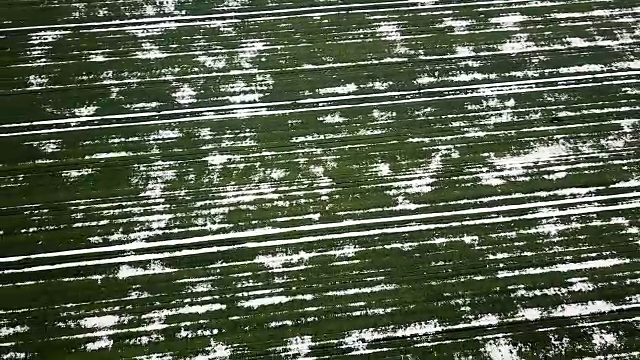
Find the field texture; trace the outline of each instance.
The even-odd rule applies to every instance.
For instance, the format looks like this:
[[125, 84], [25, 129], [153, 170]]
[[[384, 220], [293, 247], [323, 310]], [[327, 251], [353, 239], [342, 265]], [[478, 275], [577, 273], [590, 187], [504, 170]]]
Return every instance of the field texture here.
[[3, 0], [0, 9], [0, 359], [343, 359], [639, 359], [640, 353], [640, 8], [634, 0], [507, 1], [247, 0]]

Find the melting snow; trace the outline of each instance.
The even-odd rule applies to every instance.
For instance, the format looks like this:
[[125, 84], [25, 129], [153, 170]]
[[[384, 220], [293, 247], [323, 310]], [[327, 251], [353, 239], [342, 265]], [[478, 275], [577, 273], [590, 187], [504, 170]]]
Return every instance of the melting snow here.
[[610, 186], [614, 188], [623, 187], [636, 187], [640, 186], [640, 178], [636, 179], [631, 179], [633, 180], [619, 182], [615, 184], [614, 184]]
[[539, 274], [550, 272], [563, 272], [572, 271], [595, 268], [604, 268], [629, 263], [630, 259], [622, 259], [617, 258], [613, 259], [606, 259], [594, 260], [578, 263], [559, 264], [542, 268], [530, 268], [519, 270], [497, 272], [496, 276], [500, 278], [505, 277]]
[[196, 60], [200, 62], [206, 67], [216, 69], [221, 69], [225, 67], [226, 65], [226, 61], [224, 57], [222, 56], [215, 57], [205, 56], [203, 55], [196, 58]]
[[94, 115], [98, 108], [97, 106], [83, 106], [85, 107], [78, 108], [73, 110], [73, 113], [77, 116], [83, 117], [88, 116]]
[[218, 154], [216, 153], [202, 159], [206, 161], [211, 165], [217, 166], [225, 163], [234, 158], [233, 157], [233, 156], [228, 155], [224, 155]]
[[122, 157], [131, 156], [135, 154], [131, 152], [111, 152], [109, 153], [98, 153], [91, 155], [85, 156], [85, 159], [100, 159], [118, 157]]
[[155, 133], [150, 135], [147, 139], [150, 140], [171, 139], [180, 137], [182, 135], [180, 131], [176, 130], [159, 130]]
[[540, 309], [536, 308], [527, 308], [519, 311], [516, 317], [523, 317], [528, 320], [530, 321], [534, 321], [540, 319], [542, 316], [542, 312]]
[[[504, 170], [500, 175], [513, 176], [519, 176], [523, 175], [527, 172], [524, 167], [542, 163], [551, 162], [571, 154], [568, 148], [561, 144], [555, 145], [545, 145], [539, 146], [522, 155], [498, 157], [491, 153], [491, 162]], [[493, 173], [482, 173], [478, 175], [483, 179], [483, 183], [493, 185], [498, 185], [504, 183], [503, 179], [495, 178]]]
[[113, 340], [106, 337], [102, 337], [102, 338], [96, 341], [89, 343], [85, 345], [86, 350], [91, 351], [93, 351], [105, 348], [111, 348], [113, 344]]
[[397, 24], [393, 23], [381, 23], [378, 28], [377, 31], [382, 35], [383, 39], [391, 41], [399, 41], [403, 38], [400, 32], [400, 28]]
[[312, 300], [315, 296], [308, 294], [303, 295], [291, 296], [275, 296], [252, 299], [244, 301], [240, 301], [237, 306], [246, 307], [250, 307], [255, 309], [261, 306], [280, 304], [288, 302], [294, 300]]
[[26, 359], [26, 353], [12, 352], [8, 352], [0, 356], [4, 360], [22, 359]]
[[499, 24], [503, 27], [512, 27], [516, 25], [521, 22], [525, 21], [529, 18], [527, 16], [523, 16], [518, 14], [510, 14], [508, 15], [507, 15], [490, 19], [490, 22], [495, 24]]
[[599, 351], [603, 350], [608, 347], [618, 347], [619, 343], [617, 338], [615, 334], [610, 333], [597, 329], [596, 329], [592, 335], [592, 341], [597, 350]]
[[[151, 164], [138, 167], [141, 175], [133, 179], [133, 183], [146, 182], [144, 190], [141, 194], [143, 196], [148, 196], [154, 198], [160, 197], [162, 194], [164, 189], [168, 183], [176, 178], [177, 171], [173, 169], [165, 169], [163, 168], [172, 165], [170, 163], [158, 161]], [[160, 215], [165, 216], [162, 220], [168, 220], [172, 216]]]
[[270, 173], [269, 175], [272, 179], [277, 180], [279, 180], [283, 178], [287, 175], [287, 171], [283, 169], [273, 169]]
[[284, 264], [291, 263], [296, 263], [302, 261], [306, 261], [314, 255], [303, 251], [301, 251], [297, 254], [288, 255], [283, 253], [274, 255], [260, 255], [255, 258], [254, 262], [261, 263], [265, 266], [274, 269], [281, 268]]
[[240, 7], [248, 4], [249, 2], [249, 0], [224, 0], [223, 5], [222, 3], [222, 8], [231, 8]]
[[306, 355], [312, 351], [310, 349], [313, 345], [312, 336], [297, 336], [292, 338], [287, 339], [287, 344], [285, 348], [287, 351], [282, 353], [282, 355], [298, 355], [302, 357], [306, 356]]
[[347, 119], [343, 117], [338, 113], [334, 113], [323, 116], [317, 118], [319, 120], [326, 123], [341, 123], [347, 120]]
[[220, 331], [217, 329], [199, 329], [195, 331], [186, 330], [185, 328], [181, 328], [180, 332], [176, 334], [176, 337], [180, 339], [198, 337], [217, 335]]
[[156, 102], [141, 102], [143, 103], [139, 103], [130, 105], [125, 105], [126, 108], [133, 110], [146, 109], [144, 110], [149, 109], [157, 107], [161, 105], [162, 105], [162, 103]]
[[105, 316], [90, 317], [80, 320], [80, 325], [86, 328], [108, 328], [113, 326], [117, 324], [120, 320], [119, 316], [113, 315], [103, 315]]
[[267, 327], [274, 328], [284, 326], [293, 326], [294, 323], [290, 320], [286, 320], [282, 321], [273, 321], [266, 325], [269, 326]]
[[357, 91], [358, 87], [355, 83], [351, 83], [349, 84], [348, 84], [336, 87], [332, 87], [320, 89], [317, 92], [322, 95], [327, 94], [335, 93], [336, 94], [348, 94]]
[[167, 273], [177, 271], [174, 269], [168, 268], [164, 266], [158, 261], [153, 261], [145, 268], [140, 268], [134, 267], [127, 265], [121, 265], [115, 277], [122, 278], [120, 279], [136, 276], [155, 274], [163, 273]]
[[45, 87], [49, 80], [48, 76], [42, 75], [30, 75], [27, 81], [29, 85], [29, 89], [40, 89]]
[[368, 351], [367, 348], [369, 342], [390, 337], [412, 337], [433, 334], [442, 330], [442, 328], [437, 321], [432, 321], [428, 322], [415, 323], [401, 328], [388, 327], [384, 329], [368, 329], [352, 331], [342, 340], [343, 344], [342, 348], [353, 348], [357, 353]]
[[62, 142], [61, 140], [47, 140], [45, 141], [25, 142], [25, 144], [33, 145], [34, 146], [41, 150], [42, 152], [49, 153], [55, 152], [60, 150], [60, 146]]
[[177, 11], [176, 8], [177, 4], [183, 0], [152, 0], [151, 3], [147, 4], [144, 9], [145, 15], [150, 16], [154, 16], [160, 14], [158, 13], [165, 14], [173, 14], [177, 15], [183, 13], [183, 11]]
[[604, 312], [612, 311], [618, 309], [615, 305], [609, 302], [600, 300], [598, 301], [592, 301], [587, 303], [583, 303], [565, 304], [558, 306], [555, 310], [551, 312], [551, 316], [558, 317], [573, 317], [587, 315]]
[[381, 176], [387, 176], [391, 174], [392, 172], [388, 163], [381, 163], [374, 166], [374, 170], [377, 171], [378, 175]]
[[501, 51], [505, 53], [515, 53], [527, 50], [535, 47], [535, 43], [528, 40], [528, 34], [516, 34], [511, 37], [509, 41], [499, 46]]
[[0, 338], [12, 335], [13, 334], [25, 332], [29, 330], [28, 326], [19, 325], [21, 326], [9, 327], [4, 327], [0, 328]]
[[359, 288], [354, 288], [345, 290], [331, 291], [326, 293], [325, 295], [334, 296], [341, 296], [358, 294], [365, 293], [370, 293], [391, 290], [398, 288], [398, 285], [392, 285], [382, 284], [375, 286], [371, 287]]
[[60, 39], [63, 35], [70, 34], [70, 31], [57, 30], [55, 31], [44, 31], [30, 34], [31, 39], [28, 44], [36, 44], [47, 43], [55, 41]]
[[220, 342], [217, 342], [211, 339], [210, 344], [206, 349], [207, 353], [190, 358], [190, 360], [202, 360], [223, 359], [227, 359], [231, 356], [232, 352], [230, 347]]
[[246, 84], [242, 79], [229, 84], [224, 84], [220, 86], [220, 91], [233, 93], [236, 94], [225, 97], [228, 101], [235, 104], [251, 102], [257, 102], [264, 96], [263, 92], [271, 90], [274, 82], [270, 74], [259, 74], [251, 84]]
[[154, 44], [147, 42], [142, 42], [143, 51], [136, 52], [136, 57], [140, 59], [151, 59], [149, 60], [163, 58], [169, 56], [161, 51], [160, 51], [158, 46]]
[[483, 350], [491, 360], [517, 360], [522, 359], [518, 356], [517, 351], [518, 349], [512, 344], [510, 340], [503, 338], [499, 338], [501, 339], [491, 340], [486, 343]]
[[468, 27], [474, 23], [471, 20], [461, 19], [445, 18], [442, 20], [442, 24], [438, 27], [452, 27], [454, 31], [454, 33], [462, 33], [466, 32]]
[[171, 316], [181, 314], [202, 314], [206, 312], [215, 311], [219, 310], [226, 309], [226, 305], [217, 303], [212, 303], [210, 304], [188, 305], [181, 308], [167, 309], [155, 310], [149, 313], [142, 315], [141, 318], [153, 318], [157, 320], [166, 318], [167, 316]]
[[241, 46], [237, 56], [237, 60], [243, 68], [248, 69], [253, 68], [251, 61], [255, 59], [258, 56], [259, 52], [263, 50], [267, 44], [267, 43], [260, 40], [246, 40]]
[[376, 109], [375, 108], [372, 112], [372, 117], [377, 120], [386, 122], [392, 119], [396, 116], [396, 113], [392, 111], [383, 111]]
[[438, 78], [433, 77], [426, 75], [424, 75], [419, 77], [413, 82], [419, 85], [425, 85], [431, 83], [437, 82], [438, 80]]
[[178, 90], [176, 90], [172, 95], [177, 103], [184, 105], [192, 103], [197, 101], [195, 97], [196, 93], [190, 86], [185, 84], [186, 85], [182, 85]]
[[376, 90], [385, 90], [393, 83], [389, 82], [385, 82], [375, 81], [376, 82], [369, 83], [365, 86], [370, 87]]

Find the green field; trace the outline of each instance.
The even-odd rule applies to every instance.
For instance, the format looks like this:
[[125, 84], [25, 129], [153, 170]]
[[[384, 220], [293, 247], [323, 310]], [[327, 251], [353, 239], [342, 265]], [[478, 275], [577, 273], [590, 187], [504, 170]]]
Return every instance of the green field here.
[[640, 359], [640, 8], [634, 0], [527, 1], [229, 0], [143, 0], [137, 1], [6, 0], [0, 4], [0, 359], [344, 359]]

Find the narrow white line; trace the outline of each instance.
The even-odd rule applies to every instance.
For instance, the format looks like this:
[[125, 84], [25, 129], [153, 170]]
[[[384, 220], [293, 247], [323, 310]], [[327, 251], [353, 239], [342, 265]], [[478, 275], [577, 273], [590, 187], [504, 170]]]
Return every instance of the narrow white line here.
[[[375, 7], [382, 5], [406, 5], [409, 1], [403, 1], [378, 2], [354, 4], [338, 4], [334, 5], [284, 9], [240, 12], [227, 12], [219, 14], [205, 15], [194, 15], [150, 18], [84, 23], [40, 25], [35, 26], [17, 27], [0, 29], [0, 33], [30, 30], [43, 30], [76, 28], [96, 26], [136, 24], [143, 24], [173, 21], [188, 21], [204, 19], [228, 19], [249, 17], [259, 15], [282, 14], [295, 13], [286, 17], [297, 17], [322, 16], [351, 13], [358, 10], [333, 11], [324, 13], [300, 14], [302, 12], [324, 10], [330, 10], [338, 8], [352, 8]], [[495, 5], [524, 3], [531, 2], [528, 0], [496, 0], [492, 1], [481, 1], [465, 3], [433, 5], [422, 4], [418, 1], [414, 1], [416, 6], [402, 9], [435, 9], [465, 7], [483, 5]], [[252, 19], [245, 19], [250, 21], [278, 19], [283, 18], [279, 16], [277, 17], [271, 17]], [[402, 10], [397, 8], [387, 8], [385, 9], [374, 9], [373, 11], [379, 10], [386, 11]], [[108, 31], [119, 30], [119, 28], [105, 28], [101, 31]], [[189, 26], [189, 23], [173, 25]], [[358, 12], [365, 12], [372, 11], [365, 9]], [[561, 5], [566, 2], [557, 2], [557, 5]], [[585, 3], [592, 3], [598, 1], [588, 1]]]
[[607, 206], [598, 206], [565, 210], [559, 210], [534, 213], [521, 216], [491, 218], [476, 220], [469, 220], [439, 224], [418, 225], [344, 233], [316, 236], [311, 236], [294, 239], [244, 243], [232, 246], [221, 246], [172, 252], [132, 255], [113, 258], [45, 265], [30, 267], [22, 269], [4, 270], [0, 274], [34, 272], [77, 267], [111, 264], [117, 264], [198, 255], [247, 248], [261, 248], [313, 242], [332, 239], [341, 239], [355, 237], [373, 236], [383, 234], [404, 233], [462, 226], [492, 224], [518, 221], [518, 220], [550, 218], [571, 215], [578, 215], [611, 211], [640, 208], [640, 201], [631, 203]]
[[[434, 218], [467, 215], [490, 214], [518, 210], [564, 205], [570, 205], [617, 199], [626, 199], [640, 197], [640, 191], [627, 193], [563, 199], [530, 203], [516, 204], [432, 213], [396, 216], [394, 217], [344, 221], [335, 223], [306, 225], [286, 228], [274, 228], [258, 229], [226, 234], [217, 234], [191, 238], [159, 241], [153, 242], [138, 242], [109, 246], [79, 249], [37, 254], [6, 257], [0, 258], [0, 262], [15, 262], [27, 259], [49, 258], [66, 256], [146, 249], [168, 246], [174, 246], [226, 240], [288, 233], [341, 228], [352, 226], [422, 220]], [[537, 219], [536, 214], [510, 218], [515, 220], [532, 216]], [[495, 218], [485, 220], [472, 220], [475, 221], [495, 221]], [[545, 212], [543, 218], [554, 212]], [[634, 208], [639, 205], [635, 203], [628, 208]], [[259, 247], [261, 243], [254, 243]], [[440, 226], [438, 225], [425, 225], [429, 226]], [[623, 207], [628, 205], [618, 205]]]
[[624, 71], [620, 72], [567, 76], [539, 79], [532, 79], [516, 81], [497, 82], [478, 84], [431, 88], [407, 91], [398, 91], [355, 95], [309, 98], [298, 100], [262, 103], [240, 104], [235, 104], [201, 108], [160, 111], [153, 111], [100, 116], [91, 116], [37, 121], [21, 123], [0, 124], [0, 128], [6, 128], [73, 123], [78, 123], [90, 121], [111, 119], [132, 118], [201, 112], [271, 107], [283, 105], [308, 104], [316, 104], [330, 101], [357, 100], [371, 98], [380, 98], [394, 96], [404, 96], [437, 92], [449, 92], [459, 90], [467, 90], [493, 88], [512, 86], [522, 86], [546, 83], [585, 80], [604, 78], [610, 78], [640, 75], [640, 71]]
[[[308, 112], [334, 110], [350, 108], [412, 103], [448, 99], [481, 97], [486, 95], [479, 93], [472, 93], [468, 94], [459, 94], [425, 98], [415, 98], [383, 101], [368, 103], [323, 106], [299, 109], [273, 110], [258, 109], [252, 112], [244, 112], [240, 114], [207, 115], [184, 118], [161, 120], [154, 120], [132, 123], [121, 123], [91, 126], [84, 126], [55, 129], [35, 130], [0, 134], [0, 137], [6, 137], [75, 131], [137, 126], [187, 122], [202, 120], [215, 120], [230, 119], [240, 117], [264, 116]], [[640, 79], [630, 79], [628, 80], [621, 80], [607, 81], [598, 83], [576, 84], [563, 85], [535, 88], [516, 89], [510, 88], [492, 91], [491, 95], [539, 92], [553, 90], [575, 88], [583, 88], [610, 85], [630, 84], [640, 82]], [[21, 126], [18, 124], [7, 124], [1, 126], [8, 127], [12, 127]], [[64, 119], [70, 123], [76, 122], [82, 117], [77, 119]]]

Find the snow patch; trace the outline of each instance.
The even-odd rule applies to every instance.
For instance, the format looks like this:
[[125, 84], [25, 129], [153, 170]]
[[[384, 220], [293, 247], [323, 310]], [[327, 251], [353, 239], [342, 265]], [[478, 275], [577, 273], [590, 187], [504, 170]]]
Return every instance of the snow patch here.
[[521, 317], [526, 319], [527, 320], [531, 321], [535, 321], [541, 318], [542, 316], [542, 312], [540, 309], [536, 308], [528, 308], [524, 309], [521, 309], [516, 316], [517, 317]]
[[4, 327], [0, 328], [0, 338], [12, 335], [17, 333], [21, 333], [25, 332], [29, 330], [29, 326], [18, 325], [20, 326], [10, 327]]
[[79, 177], [88, 175], [94, 172], [94, 169], [88, 168], [84, 169], [74, 170], [66, 170], [62, 172], [62, 176], [67, 179], [72, 180], [76, 179]]
[[224, 68], [227, 64], [225, 58], [222, 56], [214, 57], [202, 55], [202, 56], [197, 57], [196, 60], [200, 62], [206, 67], [214, 69], [220, 69]]
[[518, 356], [518, 349], [514, 346], [510, 340], [503, 338], [498, 339], [493, 339], [485, 343], [483, 350], [486, 355], [492, 360], [518, 360], [522, 359]]
[[290, 296], [275, 296], [259, 298], [242, 301], [238, 302], [238, 306], [245, 307], [250, 307], [254, 309], [263, 306], [278, 304], [282, 304], [294, 300], [311, 300], [315, 297], [309, 293], [304, 295]]
[[507, 53], [513, 54], [531, 49], [531, 48], [535, 48], [535, 43], [528, 40], [529, 36], [528, 34], [515, 34], [506, 42], [500, 45], [499, 44], [499, 48], [502, 52]]
[[224, 0], [223, 5], [222, 3], [222, 8], [235, 8], [244, 6], [248, 4], [250, 0]]
[[77, 116], [84, 117], [93, 115], [98, 110], [98, 106], [83, 106], [85, 107], [78, 108], [73, 110], [73, 113]]
[[283, 348], [288, 351], [282, 353], [282, 355], [296, 355], [302, 357], [304, 357], [312, 351], [310, 349], [314, 344], [311, 336], [295, 336], [297, 337], [287, 338], [287, 345]]
[[146, 59], [150, 60], [163, 58], [168, 56], [168, 54], [162, 52], [158, 46], [149, 42], [144, 41], [142, 45], [143, 50], [136, 52], [136, 58], [142, 59]]
[[626, 264], [631, 261], [628, 259], [615, 258], [613, 259], [604, 259], [585, 261], [587, 262], [560, 264], [546, 267], [530, 268], [519, 270], [505, 271], [501, 271], [496, 274], [496, 277], [500, 278], [505, 277], [540, 274], [550, 272], [566, 272], [587, 269], [612, 267], [618, 265]]
[[233, 156], [214, 153], [215, 154], [213, 154], [202, 159], [209, 163], [209, 165], [213, 165], [216, 166], [221, 165], [225, 163], [234, 158]]
[[137, 276], [156, 274], [164, 273], [168, 273], [176, 271], [175, 269], [168, 268], [164, 266], [158, 261], [152, 261], [146, 268], [138, 267], [134, 267], [127, 265], [121, 265], [117, 273], [116, 272], [116, 277], [122, 279]]
[[147, 137], [148, 140], [156, 140], [173, 139], [182, 136], [181, 132], [177, 130], [158, 130], [158, 131], [152, 134]]
[[39, 149], [41, 151], [45, 153], [50, 153], [55, 152], [60, 150], [60, 146], [63, 142], [60, 140], [44, 140], [46, 141], [41, 141], [25, 142], [25, 144], [32, 145]]
[[139, 109], [145, 110], [158, 107], [159, 106], [163, 104], [159, 102], [141, 102], [143, 103], [139, 103], [130, 105], [125, 105], [125, 107], [131, 110], [141, 110]]
[[47, 31], [38, 32], [30, 34], [30, 39], [28, 43], [31, 44], [37, 44], [48, 43], [56, 41], [60, 39], [63, 35], [70, 34], [70, 31], [58, 30], [51, 30]]
[[103, 337], [98, 340], [87, 344], [85, 345], [85, 349], [89, 351], [93, 351], [106, 348], [111, 348], [113, 344], [113, 340], [107, 337]]
[[27, 80], [27, 82], [29, 85], [28, 89], [40, 89], [44, 88], [49, 81], [48, 77], [44, 75], [30, 75]]
[[465, 19], [444, 18], [441, 23], [442, 24], [437, 27], [443, 27], [447, 28], [449, 27], [453, 28], [454, 32], [454, 34], [458, 33], [462, 33], [466, 32], [469, 26], [473, 24], [473, 22], [469, 20]]
[[293, 321], [289, 320], [286, 320], [282, 321], [273, 321], [267, 324], [267, 327], [271, 328], [275, 328], [283, 326], [293, 326]]
[[332, 87], [320, 89], [317, 92], [322, 95], [329, 94], [347, 94], [352, 93], [358, 90], [358, 86], [353, 83], [349, 83], [351, 84], [348, 84], [336, 87]]
[[637, 187], [639, 187], [640, 185], [640, 178], [636, 178], [638, 179], [634, 179], [626, 181], [622, 181], [612, 185], [609, 187], [616, 188]]
[[[177, 171], [169, 168], [174, 163], [161, 161], [157, 161], [153, 163], [137, 166], [138, 174], [132, 180], [133, 184], [144, 185], [144, 190], [141, 194], [141, 196], [147, 196], [153, 198], [157, 198], [161, 196], [164, 189], [170, 181], [176, 179]], [[171, 216], [161, 215], [166, 217], [159, 220], [165, 220], [165, 221], [171, 218]], [[159, 228], [163, 226], [155, 226]]]
[[388, 163], [381, 163], [374, 166], [374, 171], [376, 171], [377, 172], [379, 176], [387, 176], [391, 174], [392, 172]]
[[12, 352], [7, 352], [7, 353], [0, 355], [2, 360], [9, 360], [26, 359], [26, 353]]
[[232, 352], [231, 347], [220, 342], [217, 342], [212, 339], [210, 340], [210, 344], [205, 350], [208, 352], [205, 354], [196, 356], [189, 359], [194, 360], [202, 360], [223, 359], [227, 359], [231, 356]]
[[432, 77], [428, 75], [423, 75], [414, 80], [415, 85], [416, 84], [421, 85], [425, 85], [439, 81], [438, 80], [438, 78]]
[[499, 24], [500, 26], [505, 28], [509, 27], [513, 27], [519, 23], [527, 20], [528, 18], [527, 16], [523, 16], [519, 14], [510, 14], [506, 15], [490, 19], [490, 22], [495, 24]]
[[[551, 162], [571, 154], [570, 150], [565, 146], [560, 143], [555, 145], [541, 145], [521, 155], [497, 157], [493, 154], [490, 154], [490, 162], [495, 166], [502, 170], [498, 173], [486, 171], [478, 174], [482, 184], [494, 186], [500, 185], [505, 183], [505, 177], [517, 180], [526, 179], [523, 175], [531, 171], [535, 171], [535, 169], [527, 169], [524, 167], [532, 167], [532, 165], [542, 164]], [[561, 178], [567, 175], [559, 172], [553, 175], [548, 175], [547, 178], [552, 179]]]
[[433, 334], [442, 330], [442, 328], [437, 321], [430, 321], [428, 322], [413, 323], [407, 326], [398, 328], [394, 327], [388, 327], [384, 329], [369, 329], [350, 331], [341, 342], [343, 343], [342, 348], [350, 348], [354, 350], [353, 354], [361, 354], [373, 351], [368, 349], [368, 343], [374, 340], [379, 340], [391, 337], [396, 337], [407, 338]]
[[301, 251], [297, 254], [288, 254], [282, 253], [274, 255], [260, 255], [255, 258], [254, 262], [263, 264], [265, 266], [271, 269], [276, 269], [281, 268], [285, 264], [292, 263], [305, 262], [314, 255], [303, 251]]
[[80, 325], [86, 328], [109, 328], [114, 326], [120, 321], [120, 317], [115, 315], [103, 315], [105, 316], [90, 317], [80, 320]]
[[382, 122], [386, 122], [392, 119], [396, 116], [396, 113], [392, 111], [383, 111], [376, 109], [375, 108], [372, 112], [372, 117], [376, 120]]
[[258, 74], [253, 82], [249, 84], [245, 83], [242, 79], [229, 84], [224, 84], [220, 86], [220, 90], [223, 92], [233, 93], [234, 95], [226, 96], [227, 101], [236, 104], [252, 102], [257, 102], [266, 94], [262, 93], [272, 89], [274, 82], [270, 74]]
[[618, 347], [619, 343], [618, 339], [615, 334], [606, 332], [597, 328], [592, 335], [592, 342], [597, 351], [601, 351], [609, 347]]
[[240, 50], [238, 51], [237, 60], [242, 67], [246, 69], [249, 69], [253, 68], [252, 61], [257, 57], [260, 52], [265, 49], [267, 43], [263, 41], [250, 39], [243, 42], [244, 43], [240, 46]]
[[326, 123], [341, 123], [345, 121], [347, 121], [347, 119], [341, 116], [340, 113], [336, 112], [336, 113], [329, 114], [324, 116], [318, 117], [318, 120], [323, 122]]
[[332, 296], [339, 296], [352, 295], [366, 293], [370, 293], [391, 290], [399, 288], [397, 285], [392, 285], [382, 284], [376, 286], [361, 288], [355, 288], [344, 290], [332, 291], [325, 293], [325, 295]]
[[366, 86], [372, 88], [376, 90], [385, 90], [392, 84], [391, 82], [387, 82], [375, 81], [376, 82], [371, 82], [366, 84]]
[[283, 169], [274, 169], [270, 172], [269, 176], [273, 179], [277, 181], [283, 178], [287, 175], [287, 171]]
[[196, 93], [189, 85], [184, 84], [172, 94], [176, 102], [182, 105], [190, 104], [197, 101], [195, 97]]
[[558, 306], [555, 310], [551, 311], [550, 315], [556, 317], [574, 317], [587, 315], [606, 312], [612, 311], [618, 309], [615, 305], [611, 303], [606, 301], [599, 300], [597, 301], [591, 301], [587, 303], [581, 303], [565, 304]]

